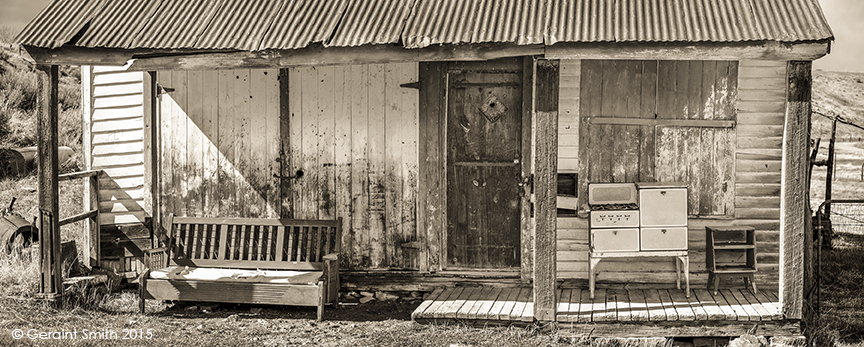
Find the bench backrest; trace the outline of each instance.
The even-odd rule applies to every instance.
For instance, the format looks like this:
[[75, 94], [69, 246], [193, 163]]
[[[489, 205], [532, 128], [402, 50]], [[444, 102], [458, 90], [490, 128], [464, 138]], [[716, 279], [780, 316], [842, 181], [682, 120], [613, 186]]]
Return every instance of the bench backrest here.
[[172, 214], [169, 218], [170, 227], [169, 256], [169, 265], [255, 269], [308, 270], [323, 270], [323, 257], [329, 253], [340, 253], [341, 237], [341, 219], [331, 220], [258, 219], [236, 218], [208, 218], [174, 217]]

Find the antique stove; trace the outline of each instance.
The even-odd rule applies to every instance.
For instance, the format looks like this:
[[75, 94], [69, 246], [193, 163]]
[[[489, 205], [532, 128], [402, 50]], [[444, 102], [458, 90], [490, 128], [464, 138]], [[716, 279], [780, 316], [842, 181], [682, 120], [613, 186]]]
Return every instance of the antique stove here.
[[590, 232], [590, 243], [592, 252], [626, 252], [680, 250], [687, 250], [687, 187], [681, 183], [664, 183], [609, 183], [589, 184], [588, 189], [590, 212], [589, 220]]
[[590, 207], [589, 228], [590, 232], [589, 271], [590, 298], [594, 299], [595, 278], [599, 262], [605, 258], [660, 257], [674, 257], [676, 261], [677, 287], [681, 288], [682, 271], [686, 286], [685, 296], [689, 297], [689, 269], [687, 211], [687, 184], [658, 182], [659, 183], [605, 183], [588, 185], [588, 198]]

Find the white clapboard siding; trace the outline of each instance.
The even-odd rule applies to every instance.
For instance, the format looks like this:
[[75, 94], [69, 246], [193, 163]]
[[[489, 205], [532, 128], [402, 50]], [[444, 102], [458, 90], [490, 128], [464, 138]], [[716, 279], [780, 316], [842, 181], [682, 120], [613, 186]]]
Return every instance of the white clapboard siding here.
[[579, 122], [581, 71], [581, 60], [561, 60], [560, 66], [559, 109], [559, 122], [558, 131], [559, 135], [558, 166], [558, 172], [564, 172], [568, 173], [577, 172], [578, 168], [579, 126]]
[[[144, 160], [144, 72], [127, 72], [124, 67], [82, 66], [82, 79], [84, 88], [88, 88], [83, 95], [88, 99], [83, 102], [86, 107], [85, 114], [85, 148], [86, 169], [103, 170], [103, 175], [99, 178], [100, 188], [98, 196], [101, 223], [105, 225], [143, 222], [147, 214], [144, 210], [143, 190], [145, 169]], [[119, 203], [123, 208], [115, 207]]]

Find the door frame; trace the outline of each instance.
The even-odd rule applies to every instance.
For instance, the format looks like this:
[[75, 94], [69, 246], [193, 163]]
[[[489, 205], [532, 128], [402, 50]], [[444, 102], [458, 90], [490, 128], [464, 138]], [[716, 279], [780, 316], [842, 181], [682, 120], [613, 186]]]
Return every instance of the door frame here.
[[532, 140], [535, 58], [531, 56], [522, 57], [522, 119], [521, 158], [520, 163], [522, 180], [520, 198], [520, 264], [518, 272], [511, 269], [447, 269], [447, 182], [446, 178], [447, 162], [447, 106], [448, 102], [449, 70], [458, 64], [475, 64], [483, 62], [420, 62], [419, 80], [420, 84], [420, 165], [419, 169], [420, 175], [418, 201], [425, 202], [425, 206], [418, 206], [418, 233], [425, 234], [427, 253], [420, 270], [427, 272], [457, 272], [461, 274], [494, 275], [512, 277], [520, 277], [524, 280], [531, 280], [533, 271], [533, 253], [532, 194], [533, 166], [534, 162]]

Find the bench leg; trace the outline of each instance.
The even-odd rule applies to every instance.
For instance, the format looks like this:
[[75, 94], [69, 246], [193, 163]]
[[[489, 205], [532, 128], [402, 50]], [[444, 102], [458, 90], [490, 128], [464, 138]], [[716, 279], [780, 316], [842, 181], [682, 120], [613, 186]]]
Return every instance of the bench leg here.
[[326, 295], [326, 287], [324, 281], [318, 283], [318, 299], [317, 318], [318, 322], [323, 320], [323, 315], [324, 305], [327, 300]]
[[143, 273], [139, 277], [139, 309], [141, 314], [145, 313], [145, 298], [146, 286], [146, 282], [149, 277], [150, 269], [145, 269]]

